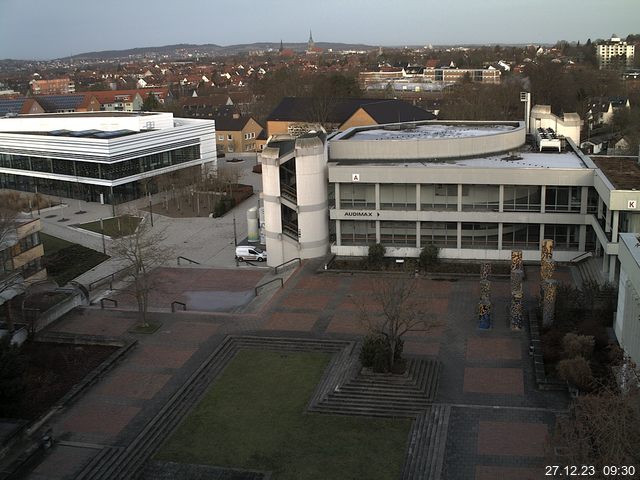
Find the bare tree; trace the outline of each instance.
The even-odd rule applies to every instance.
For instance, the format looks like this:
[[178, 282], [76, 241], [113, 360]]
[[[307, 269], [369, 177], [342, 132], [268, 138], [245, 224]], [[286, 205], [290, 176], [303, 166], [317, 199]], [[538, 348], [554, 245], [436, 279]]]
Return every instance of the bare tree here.
[[24, 279], [20, 270], [13, 268], [12, 252], [11, 251], [17, 241], [18, 211], [12, 204], [8, 203], [0, 207], [0, 305], [4, 305], [7, 325], [9, 331], [13, 331], [13, 314], [11, 308], [11, 299], [22, 292], [24, 288]]
[[362, 320], [367, 326], [370, 334], [384, 339], [388, 350], [389, 362], [389, 369], [393, 371], [394, 365], [398, 358], [397, 351], [404, 335], [411, 331], [428, 331], [437, 325], [436, 319], [428, 312], [428, 302], [419, 290], [419, 280], [405, 278], [389, 279], [374, 281], [371, 288], [373, 300], [381, 309], [381, 314], [373, 315], [369, 312], [364, 303], [360, 305], [360, 315]]
[[149, 295], [153, 287], [152, 274], [154, 269], [169, 260], [173, 254], [173, 250], [163, 244], [166, 238], [163, 231], [159, 230], [153, 231], [149, 221], [143, 220], [133, 234], [112, 240], [111, 252], [114, 257], [120, 259], [127, 270], [132, 282], [133, 295], [135, 296], [138, 308], [140, 326], [145, 327], [149, 326], [148, 319]]

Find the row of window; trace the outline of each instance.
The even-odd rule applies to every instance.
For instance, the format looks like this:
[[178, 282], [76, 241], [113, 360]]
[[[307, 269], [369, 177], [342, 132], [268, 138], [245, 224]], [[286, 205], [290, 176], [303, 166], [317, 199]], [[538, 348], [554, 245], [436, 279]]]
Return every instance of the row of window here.
[[[499, 210], [500, 187], [496, 185], [462, 185], [460, 203], [463, 211], [495, 211]], [[458, 184], [432, 184], [430, 185], [420, 185], [420, 210], [458, 210]], [[526, 186], [505, 185], [503, 189], [503, 210], [508, 211], [541, 211], [542, 186]], [[416, 210], [417, 193], [415, 184], [380, 184], [380, 209], [389, 210]], [[376, 209], [375, 184], [340, 184], [340, 209]], [[563, 187], [547, 186], [545, 194], [545, 211], [580, 212], [581, 187]], [[597, 209], [597, 193], [591, 188], [588, 199], [588, 213], [594, 213]]]
[[[419, 234], [421, 245], [431, 243], [441, 248], [458, 248], [458, 222], [421, 222], [418, 230], [416, 222], [398, 221], [380, 221], [380, 244], [392, 246], [417, 247], [416, 239]], [[490, 249], [497, 249], [500, 237], [498, 223], [473, 223], [461, 222], [461, 248]], [[540, 224], [510, 224], [504, 223], [502, 227], [502, 249], [522, 248], [527, 249], [538, 249], [540, 240]], [[346, 246], [365, 246], [376, 242], [376, 221], [353, 221], [341, 220], [340, 225], [340, 244]], [[544, 226], [544, 236], [554, 240], [556, 248], [560, 250], [578, 250], [579, 225], [549, 225]]]
[[81, 177], [111, 180], [122, 178], [158, 169], [199, 159], [201, 148], [197, 145], [178, 149], [119, 162], [109, 163], [88, 162], [5, 154], [0, 154], [0, 167]]

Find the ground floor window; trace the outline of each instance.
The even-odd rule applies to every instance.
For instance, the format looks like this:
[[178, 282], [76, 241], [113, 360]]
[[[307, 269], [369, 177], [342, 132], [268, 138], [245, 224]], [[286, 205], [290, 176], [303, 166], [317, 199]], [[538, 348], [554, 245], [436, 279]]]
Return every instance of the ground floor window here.
[[491, 249], [497, 249], [498, 245], [498, 223], [462, 223], [462, 248]]
[[355, 246], [368, 245], [376, 243], [376, 221], [365, 221], [343, 220], [340, 223], [341, 245], [350, 246]]
[[426, 245], [430, 243], [440, 248], [457, 248], [457, 222], [420, 222], [420, 237], [422, 246]]
[[552, 239], [554, 242], [554, 249], [561, 250], [573, 250], [577, 251], [579, 248], [579, 225], [555, 225], [545, 224], [544, 233], [545, 239]]
[[502, 248], [506, 250], [515, 249], [537, 250], [540, 245], [540, 224], [507, 224], [503, 224], [502, 241]]
[[416, 247], [416, 222], [398, 221], [380, 221], [381, 243], [386, 246], [403, 246]]

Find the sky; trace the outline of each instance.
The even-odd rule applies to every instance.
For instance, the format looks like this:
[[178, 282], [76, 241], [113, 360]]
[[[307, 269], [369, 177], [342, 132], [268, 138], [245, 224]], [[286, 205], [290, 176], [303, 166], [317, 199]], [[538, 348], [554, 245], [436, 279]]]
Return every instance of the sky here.
[[554, 2], [523, 0], [314, 0], [245, 0], [241, 1], [215, 0], [154, 0], [148, 3], [124, 0], [0, 0], [0, 59], [54, 59], [87, 52], [167, 45], [179, 43], [228, 45], [258, 42], [306, 42], [312, 29], [315, 42], [361, 43], [376, 46], [475, 44], [554, 43], [558, 40], [581, 41], [640, 32], [640, 0], [558, 0]]

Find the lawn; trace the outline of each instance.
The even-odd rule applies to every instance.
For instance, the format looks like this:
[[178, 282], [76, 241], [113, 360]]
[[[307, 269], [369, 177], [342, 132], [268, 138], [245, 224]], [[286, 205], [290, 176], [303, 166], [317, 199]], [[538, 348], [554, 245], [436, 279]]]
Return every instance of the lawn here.
[[45, 251], [44, 264], [47, 270], [48, 277], [56, 281], [58, 285], [63, 286], [70, 281], [106, 260], [109, 256], [97, 251], [40, 232], [40, 237]]
[[78, 227], [87, 230], [97, 233], [102, 233], [102, 228], [104, 228], [104, 235], [114, 238], [117, 238], [133, 234], [137, 228], [142, 218], [129, 215], [123, 215], [121, 216], [109, 218], [102, 221], [102, 227], [100, 221], [91, 222], [78, 225]]
[[410, 419], [389, 419], [311, 414], [303, 412], [329, 360], [329, 355], [318, 353], [281, 353], [241, 350], [199, 404], [157, 454], [158, 460], [272, 471], [275, 480], [323, 479], [379, 479], [400, 478], [407, 438], [411, 423]]

